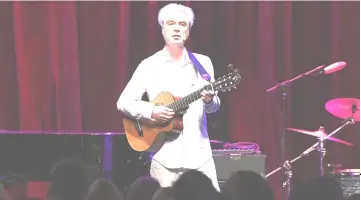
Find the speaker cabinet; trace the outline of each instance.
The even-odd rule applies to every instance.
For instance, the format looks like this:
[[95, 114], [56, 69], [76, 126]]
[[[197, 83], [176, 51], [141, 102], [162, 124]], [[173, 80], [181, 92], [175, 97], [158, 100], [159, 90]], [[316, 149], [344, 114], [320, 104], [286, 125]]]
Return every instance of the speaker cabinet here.
[[228, 178], [235, 172], [242, 170], [253, 171], [263, 176], [265, 175], [265, 167], [266, 157], [265, 155], [257, 154], [242, 154], [238, 155], [213, 155], [213, 156], [215, 163], [217, 173], [217, 177], [220, 185], [220, 188]]

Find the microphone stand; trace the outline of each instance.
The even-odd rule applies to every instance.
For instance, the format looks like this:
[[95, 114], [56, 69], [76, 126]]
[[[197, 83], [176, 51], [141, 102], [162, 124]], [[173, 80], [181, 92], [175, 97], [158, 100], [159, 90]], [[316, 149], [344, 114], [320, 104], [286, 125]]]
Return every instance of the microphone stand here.
[[287, 165], [290, 163], [286, 163], [284, 158], [286, 149], [286, 118], [286, 109], [287, 91], [287, 87], [293, 82], [306, 76], [313, 75], [317, 74], [318, 71], [319, 73], [324, 66], [325, 65], [321, 65], [321, 66], [307, 72], [301, 74], [293, 78], [277, 84], [271, 88], [265, 91], [270, 92], [280, 88], [281, 92], [281, 98], [282, 120], [282, 127], [281, 148], [281, 157], [282, 163], [284, 163], [286, 171], [285, 170], [286, 179], [286, 181], [284, 177], [282, 177], [283, 182], [281, 187], [285, 188], [284, 195], [285, 200], [289, 200], [288, 199], [290, 188], [290, 184], [289, 180], [292, 176], [292, 172], [290, 172], [291, 167]]

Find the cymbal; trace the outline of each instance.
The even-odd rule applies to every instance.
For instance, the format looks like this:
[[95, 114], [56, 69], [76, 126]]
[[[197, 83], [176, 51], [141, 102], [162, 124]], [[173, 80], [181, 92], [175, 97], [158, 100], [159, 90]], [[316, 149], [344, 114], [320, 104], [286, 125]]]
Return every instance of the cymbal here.
[[[320, 127], [320, 129], [316, 131], [309, 131], [300, 129], [290, 128], [286, 128], [289, 130], [305, 134], [317, 137], [327, 137], [327, 135], [324, 131], [324, 128], [322, 127]], [[334, 137], [330, 137], [327, 139], [338, 143], [340, 143], [349, 146], [353, 146], [353, 144], [343, 140]]]
[[336, 117], [343, 119], [347, 119], [351, 117], [355, 120], [353, 121], [359, 122], [360, 120], [360, 101], [359, 99], [351, 98], [336, 98], [338, 99], [333, 99], [328, 101], [325, 105], [325, 109], [331, 114]]

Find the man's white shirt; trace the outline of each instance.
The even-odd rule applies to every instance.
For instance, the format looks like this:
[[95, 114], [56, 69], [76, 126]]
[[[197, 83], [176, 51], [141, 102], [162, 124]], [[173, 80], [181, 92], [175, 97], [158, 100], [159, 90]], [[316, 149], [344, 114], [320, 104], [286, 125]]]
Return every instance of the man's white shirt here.
[[[132, 77], [119, 98], [117, 102], [117, 108], [126, 114], [137, 119], [142, 117], [150, 120], [152, 112], [154, 106], [148, 102], [141, 101], [142, 95], [146, 92], [150, 101], [157, 97], [161, 92], [169, 92], [176, 97], [183, 97], [201, 88], [207, 83], [196, 70], [188, 56], [186, 49], [184, 50], [183, 59], [176, 61], [172, 60], [166, 49], [162, 49], [151, 56], [145, 59], [139, 64]], [[190, 104], [188, 109], [183, 118], [183, 129], [182, 133], [169, 133], [167, 137], [167, 141], [162, 147], [152, 158], [167, 168], [181, 168], [196, 169], [200, 167], [212, 158], [212, 153], [207, 130], [206, 113], [216, 112], [219, 108], [220, 102], [219, 96], [215, 95], [212, 102], [207, 105], [200, 99]], [[198, 60], [211, 77], [211, 81], [214, 81], [214, 69], [210, 58], [204, 55], [193, 53]]]

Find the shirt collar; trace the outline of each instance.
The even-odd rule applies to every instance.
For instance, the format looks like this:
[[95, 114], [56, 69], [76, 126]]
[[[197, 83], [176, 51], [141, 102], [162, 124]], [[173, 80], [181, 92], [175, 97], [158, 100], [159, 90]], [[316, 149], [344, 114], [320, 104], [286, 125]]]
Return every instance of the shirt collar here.
[[[161, 61], [165, 63], [170, 62], [174, 62], [176, 61], [172, 59], [168, 51], [164, 48], [161, 51], [161, 55], [160, 57]], [[188, 63], [192, 63], [192, 61], [190, 59], [186, 48], [184, 48], [183, 51], [182, 59], [179, 61], [184, 61], [184, 60]]]

